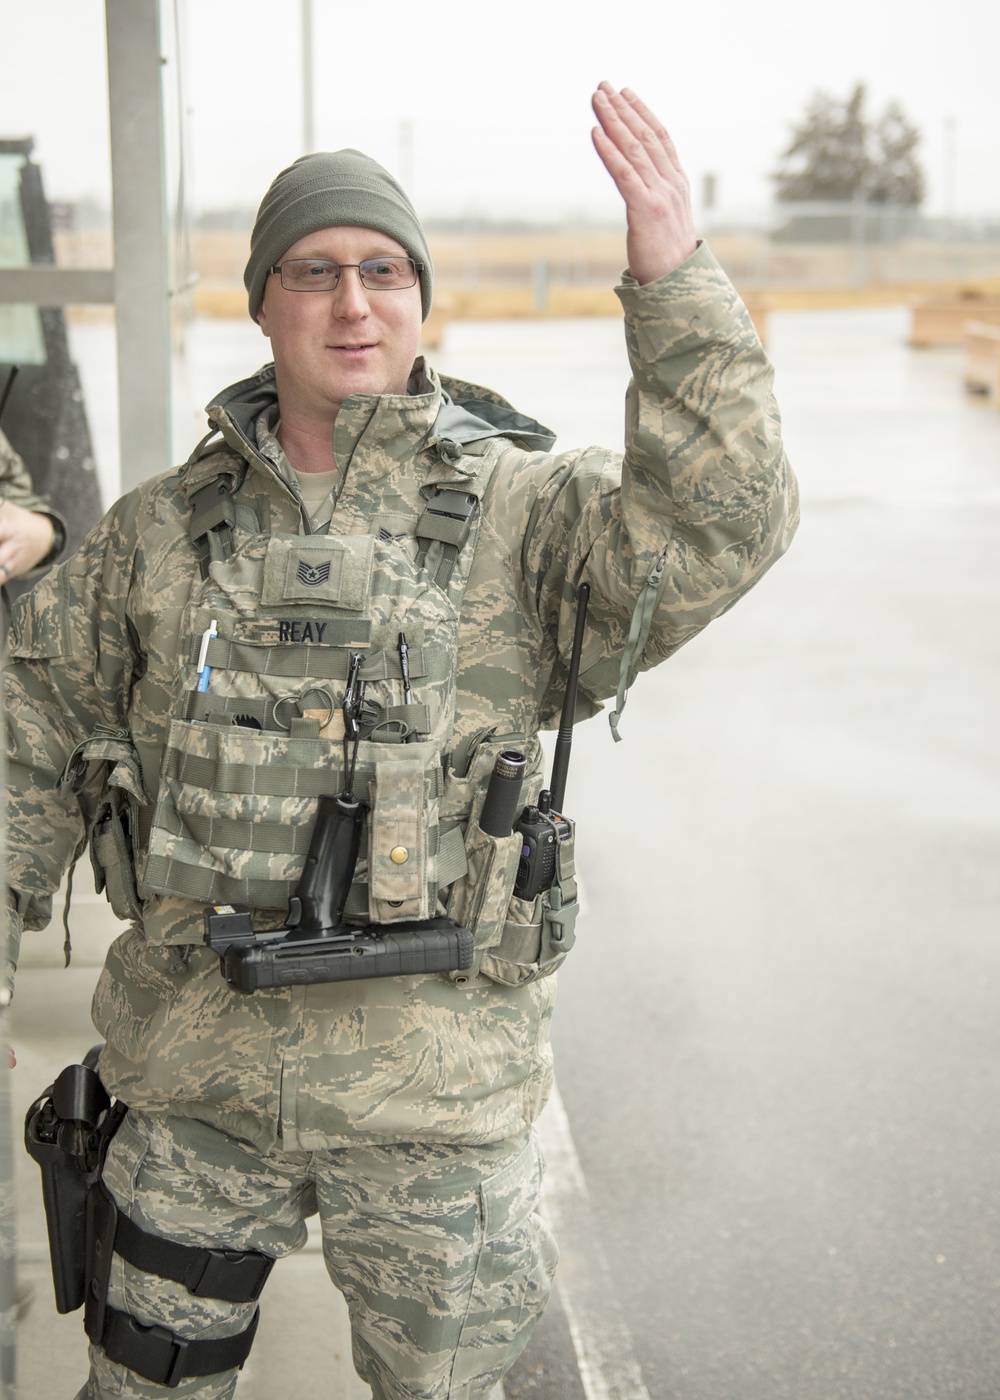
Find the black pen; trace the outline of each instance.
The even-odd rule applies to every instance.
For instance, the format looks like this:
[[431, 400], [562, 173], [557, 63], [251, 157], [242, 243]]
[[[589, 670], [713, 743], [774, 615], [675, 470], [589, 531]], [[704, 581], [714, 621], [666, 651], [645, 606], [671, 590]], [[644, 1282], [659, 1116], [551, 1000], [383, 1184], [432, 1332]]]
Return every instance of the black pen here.
[[344, 718], [346, 736], [352, 739], [356, 737], [358, 728], [357, 718], [360, 707], [359, 692], [359, 674], [364, 656], [360, 653], [351, 653], [350, 657], [347, 681], [342, 709]]
[[[398, 646], [403, 686], [403, 693], [404, 703], [409, 706], [412, 702], [412, 692], [410, 682], [408, 659], [408, 648], [405, 633], [401, 631], [398, 635]], [[417, 740], [415, 728], [407, 734], [404, 742], [413, 742]]]
[[[362, 653], [351, 653], [350, 657], [347, 681], [342, 709], [344, 724], [343, 753], [344, 765], [344, 796], [352, 795], [355, 768], [360, 737], [360, 727], [358, 723], [358, 716], [363, 695], [363, 683], [358, 678], [363, 659]], [[353, 739], [353, 758], [351, 754], [351, 743]]]

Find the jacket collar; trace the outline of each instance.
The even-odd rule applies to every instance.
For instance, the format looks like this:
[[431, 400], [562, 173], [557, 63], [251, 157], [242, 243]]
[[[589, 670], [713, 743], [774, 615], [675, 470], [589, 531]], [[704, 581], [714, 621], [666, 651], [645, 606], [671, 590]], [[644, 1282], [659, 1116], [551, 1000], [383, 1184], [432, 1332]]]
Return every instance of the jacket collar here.
[[[489, 390], [463, 381], [439, 376], [420, 358], [415, 362], [406, 395], [353, 395], [344, 401], [334, 425], [334, 450], [339, 465], [346, 470], [361, 438], [373, 432], [380, 446], [391, 455], [410, 456], [423, 447], [436, 452], [443, 461], [455, 461], [469, 445], [502, 436], [529, 450], [550, 450], [556, 436], [541, 424], [517, 412], [506, 400]], [[195, 450], [186, 470], [197, 476], [196, 463], [217, 451], [213, 439], [217, 432], [247, 463], [275, 472], [274, 466], [259, 452], [255, 424], [260, 413], [273, 411], [277, 401], [274, 365], [267, 364], [251, 377], [234, 384], [215, 397], [205, 409], [213, 431]]]

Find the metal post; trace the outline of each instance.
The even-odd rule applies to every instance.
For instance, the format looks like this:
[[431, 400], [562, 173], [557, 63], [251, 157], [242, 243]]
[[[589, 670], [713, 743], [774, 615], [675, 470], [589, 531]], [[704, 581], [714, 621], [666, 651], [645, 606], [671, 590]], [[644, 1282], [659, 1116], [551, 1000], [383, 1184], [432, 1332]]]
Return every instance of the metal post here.
[[956, 214], [956, 119], [950, 115], [944, 119], [944, 169], [943, 192], [943, 210], [948, 236], [954, 239], [954, 229]]
[[303, 153], [311, 153], [315, 148], [315, 116], [314, 109], [312, 0], [302, 0], [301, 10], [302, 42], [302, 90], [303, 112]]
[[855, 287], [862, 288], [867, 285], [867, 247], [869, 206], [861, 194], [855, 193], [850, 203], [850, 239], [852, 254], [852, 282]]
[[550, 277], [549, 262], [545, 259], [534, 259], [532, 265], [532, 304], [534, 312], [543, 312], [546, 308], [548, 300]]
[[121, 483], [124, 491], [172, 465], [171, 374], [167, 215], [161, 70], [160, 0], [105, 0], [111, 141]]
[[398, 124], [398, 179], [413, 204], [416, 202], [414, 169], [414, 135], [413, 122], [409, 119], [402, 119]]

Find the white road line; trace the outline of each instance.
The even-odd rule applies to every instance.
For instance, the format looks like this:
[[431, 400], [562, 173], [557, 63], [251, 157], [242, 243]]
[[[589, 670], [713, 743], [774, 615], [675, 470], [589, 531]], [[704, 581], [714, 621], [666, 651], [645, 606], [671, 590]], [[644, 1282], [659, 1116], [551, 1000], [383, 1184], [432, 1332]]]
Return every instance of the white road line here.
[[555, 1087], [537, 1126], [547, 1165], [542, 1209], [554, 1232], [560, 1251], [557, 1285], [576, 1354], [578, 1368], [587, 1400], [651, 1400], [633, 1352], [631, 1335], [612, 1287], [608, 1263], [598, 1240], [587, 1187], [559, 1092]]

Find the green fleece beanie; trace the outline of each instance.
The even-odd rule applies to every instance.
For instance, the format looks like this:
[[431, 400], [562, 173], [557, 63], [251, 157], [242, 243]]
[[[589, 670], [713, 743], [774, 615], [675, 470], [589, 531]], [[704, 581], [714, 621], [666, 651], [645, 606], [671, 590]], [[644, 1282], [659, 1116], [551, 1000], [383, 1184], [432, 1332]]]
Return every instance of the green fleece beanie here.
[[299, 239], [328, 227], [357, 226], [381, 231], [396, 240], [414, 260], [425, 265], [420, 277], [423, 320], [430, 312], [434, 272], [423, 231], [409, 199], [394, 178], [373, 159], [349, 147], [333, 153], [321, 152], [302, 156], [275, 178], [261, 203], [251, 237], [251, 252], [244, 276], [251, 318], [257, 320], [270, 267]]

